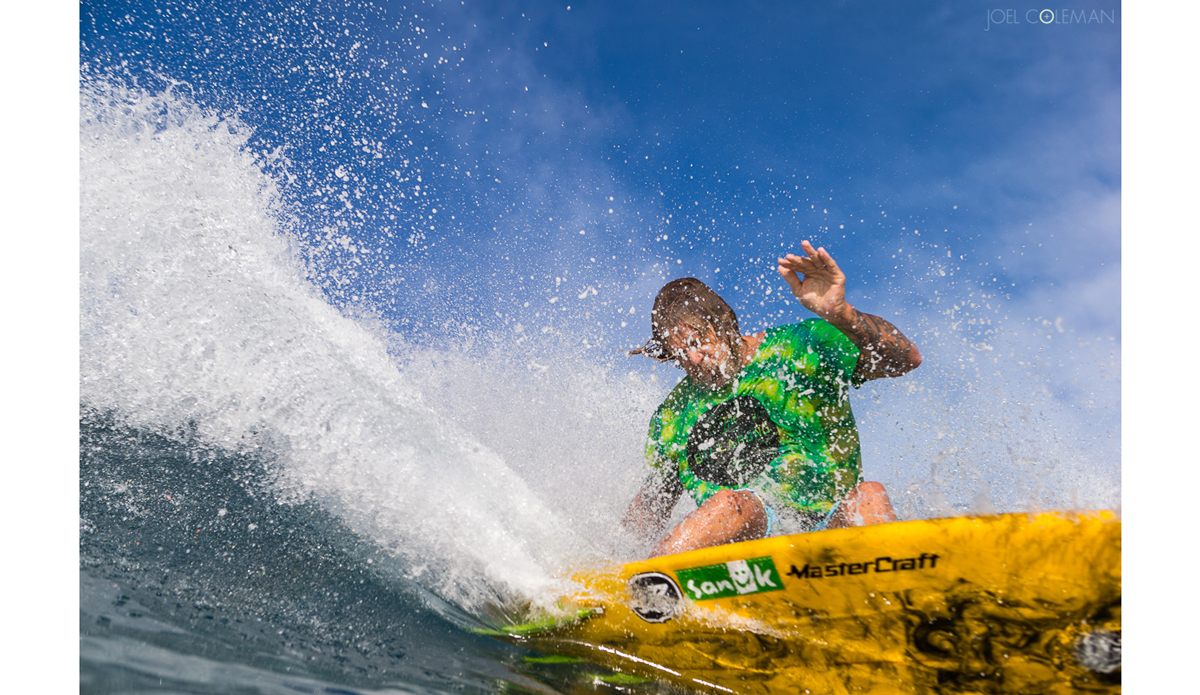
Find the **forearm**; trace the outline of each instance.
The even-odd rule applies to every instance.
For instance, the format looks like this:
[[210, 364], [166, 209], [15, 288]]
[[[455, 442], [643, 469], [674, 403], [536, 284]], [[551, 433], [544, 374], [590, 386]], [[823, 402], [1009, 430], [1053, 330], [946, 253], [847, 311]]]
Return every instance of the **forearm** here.
[[661, 513], [657, 513], [647, 498], [643, 490], [632, 500], [622, 521], [623, 528], [639, 537], [657, 536], [665, 526], [666, 521]]
[[643, 486], [632, 501], [622, 521], [622, 525], [631, 532], [644, 538], [655, 537], [662, 532], [680, 495], [677, 486], [654, 481]]
[[864, 380], [900, 376], [916, 368], [922, 361], [917, 347], [890, 322], [880, 317], [861, 312], [849, 304], [845, 304], [845, 309], [837, 315], [826, 318], [829, 322], [845, 334], [860, 350], [860, 357], [855, 373]]

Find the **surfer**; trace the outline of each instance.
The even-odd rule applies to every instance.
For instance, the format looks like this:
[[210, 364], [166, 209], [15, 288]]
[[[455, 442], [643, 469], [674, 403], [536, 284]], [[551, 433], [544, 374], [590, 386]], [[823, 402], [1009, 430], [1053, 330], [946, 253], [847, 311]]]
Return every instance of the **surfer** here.
[[656, 544], [651, 557], [774, 535], [782, 529], [793, 532], [895, 521], [895, 516], [883, 485], [862, 480], [859, 439], [848, 396], [851, 388], [873, 379], [902, 376], [921, 364], [918, 348], [887, 320], [857, 310], [845, 300], [845, 276], [828, 252], [803, 240], [804, 255], [787, 254], [776, 267], [800, 303], [819, 317], [749, 335], [741, 335], [734, 310], [700, 279], [680, 278], [665, 285], [656, 297], [651, 314], [652, 338], [631, 353], [673, 362], [687, 373], [652, 416], [647, 445], [648, 475], [622, 522], [626, 528], [646, 538], [661, 534], [682, 494], [687, 491], [699, 506]]

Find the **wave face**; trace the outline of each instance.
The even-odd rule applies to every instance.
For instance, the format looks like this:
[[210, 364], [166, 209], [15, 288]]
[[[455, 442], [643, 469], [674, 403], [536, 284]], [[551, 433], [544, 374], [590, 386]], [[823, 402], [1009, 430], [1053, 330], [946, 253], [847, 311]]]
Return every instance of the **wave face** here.
[[[461, 346], [441, 345], [436, 350], [408, 348], [367, 322], [344, 317], [306, 279], [303, 265], [281, 226], [287, 213], [278, 186], [247, 146], [247, 128], [169, 92], [155, 95], [101, 81], [85, 89], [81, 125], [81, 401], [88, 411], [112, 415], [124, 428], [186, 436], [192, 445], [237, 454], [270, 453], [268, 492], [282, 503], [313, 502], [404, 562], [409, 573], [438, 595], [468, 609], [513, 597], [528, 599], [544, 594], [566, 562], [587, 551], [588, 542], [498, 453], [465, 432], [445, 411], [473, 407], [471, 392], [430, 404], [419, 385], [479, 360]], [[500, 362], [471, 374], [475, 393], [495, 393], [514, 377]], [[596, 418], [588, 431], [640, 447], [638, 427], [597, 433], [606, 418]], [[633, 386], [593, 384], [588, 393], [625, 404]], [[535, 455], [542, 447], [536, 441], [510, 447], [509, 456]], [[524, 429], [500, 410], [496, 428]], [[572, 416], [553, 403], [554, 422], [569, 422]], [[545, 386], [553, 401], [564, 400], [559, 388]], [[525, 415], [532, 425], [547, 409]]]
[[92, 79], [81, 92], [81, 552], [82, 684], [93, 692], [160, 685], [225, 692], [255, 683], [269, 690], [335, 683], [374, 687], [495, 690], [497, 679], [528, 687], [517, 650], [462, 630], [511, 607], [546, 604], [559, 594], [562, 572], [581, 563], [631, 554], [615, 524], [637, 478], [642, 430], [662, 387], [564, 355], [554, 364], [469, 338], [418, 348], [367, 319], [344, 316], [310, 280], [288, 225], [302, 224], [287, 207], [282, 183], [265, 172], [275, 165], [248, 147], [249, 128], [171, 91], [152, 93], [104, 79]]

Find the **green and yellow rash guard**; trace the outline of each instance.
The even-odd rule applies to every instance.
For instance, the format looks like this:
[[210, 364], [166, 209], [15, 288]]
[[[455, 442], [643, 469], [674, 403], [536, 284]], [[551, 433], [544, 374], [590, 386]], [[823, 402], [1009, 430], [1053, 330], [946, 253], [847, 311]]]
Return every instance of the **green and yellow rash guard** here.
[[813, 319], [768, 330], [752, 359], [729, 384], [715, 391], [685, 378], [670, 393], [651, 419], [646, 458], [657, 474], [674, 474], [699, 506], [719, 490], [750, 488], [765, 494], [775, 503], [801, 513], [826, 513], [862, 479], [859, 438], [848, 398], [850, 386], [860, 386], [851, 379], [859, 354], [858, 348], [840, 331], [824, 320]]

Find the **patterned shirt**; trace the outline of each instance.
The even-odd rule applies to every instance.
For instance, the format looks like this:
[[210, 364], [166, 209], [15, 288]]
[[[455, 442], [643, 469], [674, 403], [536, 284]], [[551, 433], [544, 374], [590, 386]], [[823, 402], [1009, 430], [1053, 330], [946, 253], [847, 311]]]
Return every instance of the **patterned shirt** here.
[[716, 391], [685, 378], [671, 392], [650, 420], [646, 459], [657, 474], [673, 473], [699, 506], [721, 489], [754, 489], [772, 501], [800, 513], [826, 513], [861, 480], [861, 458], [857, 429], [848, 398], [850, 387], [862, 385], [851, 377], [859, 356], [858, 348], [840, 331], [824, 320], [813, 319], [768, 330], [752, 359], [729, 384]]

